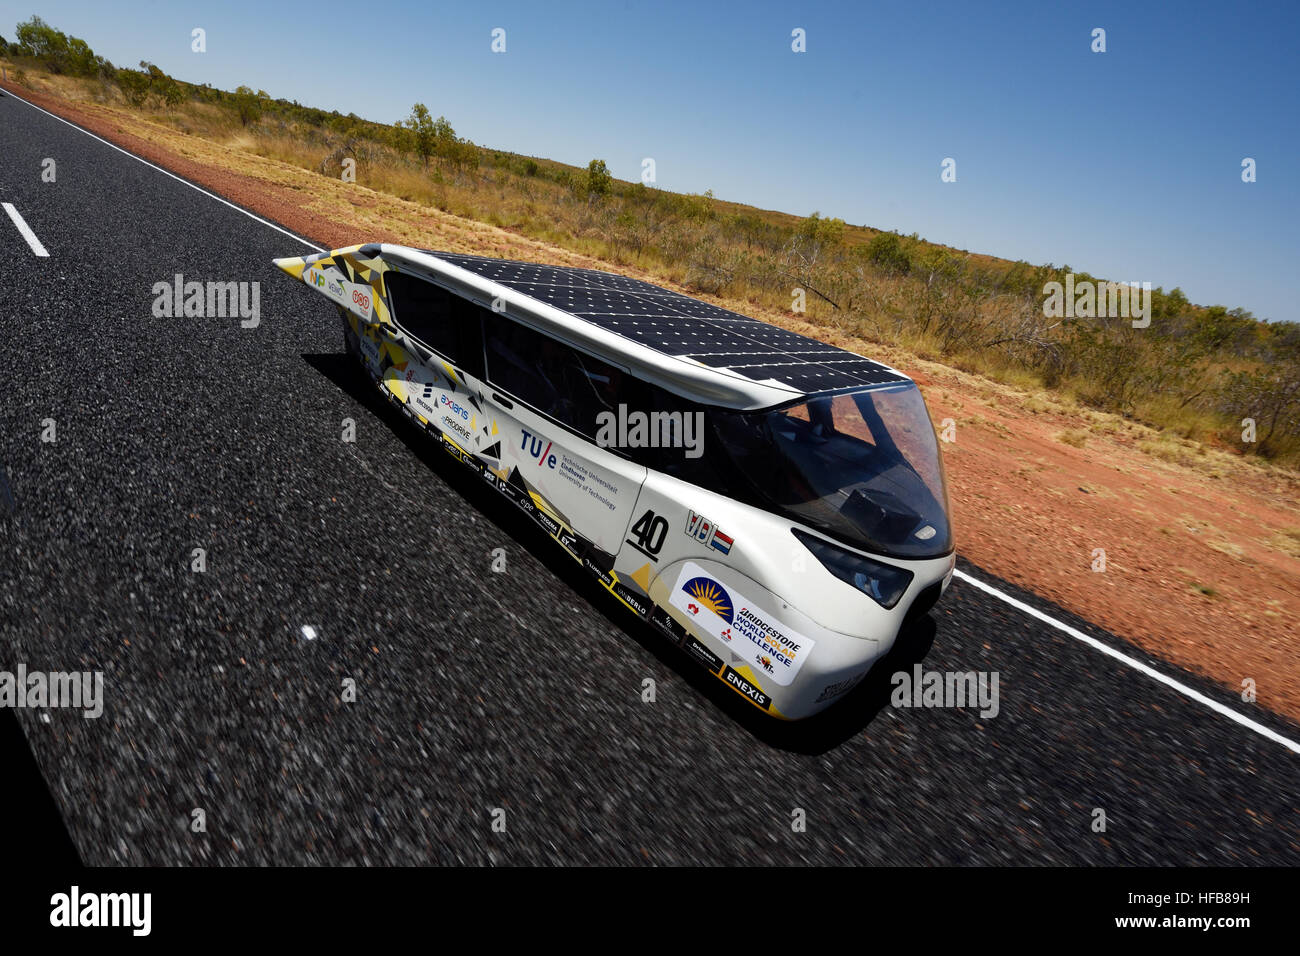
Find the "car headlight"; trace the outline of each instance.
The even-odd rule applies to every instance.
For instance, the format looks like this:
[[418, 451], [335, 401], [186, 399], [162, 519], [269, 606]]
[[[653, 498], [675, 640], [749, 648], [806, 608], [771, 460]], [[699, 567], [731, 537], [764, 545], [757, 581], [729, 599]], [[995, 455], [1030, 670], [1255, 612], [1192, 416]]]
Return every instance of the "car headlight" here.
[[886, 609], [892, 609], [905, 593], [913, 578], [911, 571], [875, 561], [839, 547], [825, 540], [792, 528], [793, 534], [832, 574], [866, 594]]

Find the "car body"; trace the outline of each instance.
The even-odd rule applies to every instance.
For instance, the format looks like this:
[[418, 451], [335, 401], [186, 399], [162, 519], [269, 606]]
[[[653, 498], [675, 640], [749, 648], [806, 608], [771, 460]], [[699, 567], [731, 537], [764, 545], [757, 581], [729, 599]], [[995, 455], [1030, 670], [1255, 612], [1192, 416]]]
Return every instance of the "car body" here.
[[348, 346], [383, 393], [448, 452], [524, 511], [625, 606], [761, 711], [781, 719], [804, 719], [843, 697], [892, 646], [905, 621], [927, 611], [948, 585], [955, 563], [942, 461], [936, 436], [915, 382], [881, 363], [654, 285], [614, 274], [371, 243], [275, 263], [336, 304]]

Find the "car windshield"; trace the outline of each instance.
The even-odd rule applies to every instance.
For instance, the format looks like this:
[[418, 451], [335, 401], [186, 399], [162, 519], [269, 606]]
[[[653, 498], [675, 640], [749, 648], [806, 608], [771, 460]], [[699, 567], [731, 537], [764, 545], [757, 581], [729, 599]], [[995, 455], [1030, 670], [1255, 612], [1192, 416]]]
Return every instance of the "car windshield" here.
[[918, 387], [907, 384], [818, 397], [773, 411], [716, 415], [717, 433], [738, 471], [762, 499], [777, 510], [864, 550], [906, 558], [927, 558], [945, 555], [952, 550], [944, 472], [934, 431]]

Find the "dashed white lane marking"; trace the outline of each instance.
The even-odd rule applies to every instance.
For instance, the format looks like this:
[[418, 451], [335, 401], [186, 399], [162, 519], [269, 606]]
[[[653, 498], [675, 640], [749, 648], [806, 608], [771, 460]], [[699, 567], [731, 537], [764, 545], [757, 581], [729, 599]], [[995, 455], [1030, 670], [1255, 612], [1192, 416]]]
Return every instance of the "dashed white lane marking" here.
[[[1224, 705], [1079, 631], [961, 571], [956, 569], [955, 576], [992, 596], [1140, 672], [1266, 738], [1279, 744], [1300, 755], [1300, 743], [1283, 736]], [[326, 250], [188, 181], [20, 97], [14, 96], [19, 101], [124, 154], [285, 235], [320, 253]]]
[[957, 569], [954, 576], [1024, 613], [1057, 629], [1090, 647], [1128, 666], [1266, 738], [1300, 755], [1300, 744], [1247, 717], [1141, 662], [1001, 591]]
[[299, 236], [242, 208], [235, 204], [157, 165], [152, 163], [109, 141], [88, 131], [73, 123], [18, 96], [7, 90], [7, 94], [17, 100], [133, 159], [239, 212], [260, 223], [301, 243], [318, 252], [325, 252], [326, 250]]
[[49, 253], [38, 238], [12, 204], [6, 202], [1, 204], [6, 212], [37, 257], [48, 257]]

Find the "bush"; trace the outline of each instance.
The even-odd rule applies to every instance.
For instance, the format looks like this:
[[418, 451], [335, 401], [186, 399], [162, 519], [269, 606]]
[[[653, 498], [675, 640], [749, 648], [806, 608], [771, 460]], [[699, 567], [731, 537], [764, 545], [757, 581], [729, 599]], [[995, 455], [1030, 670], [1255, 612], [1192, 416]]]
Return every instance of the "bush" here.
[[911, 260], [903, 249], [898, 236], [893, 233], [879, 233], [866, 245], [866, 257], [888, 274], [904, 276], [911, 272]]

